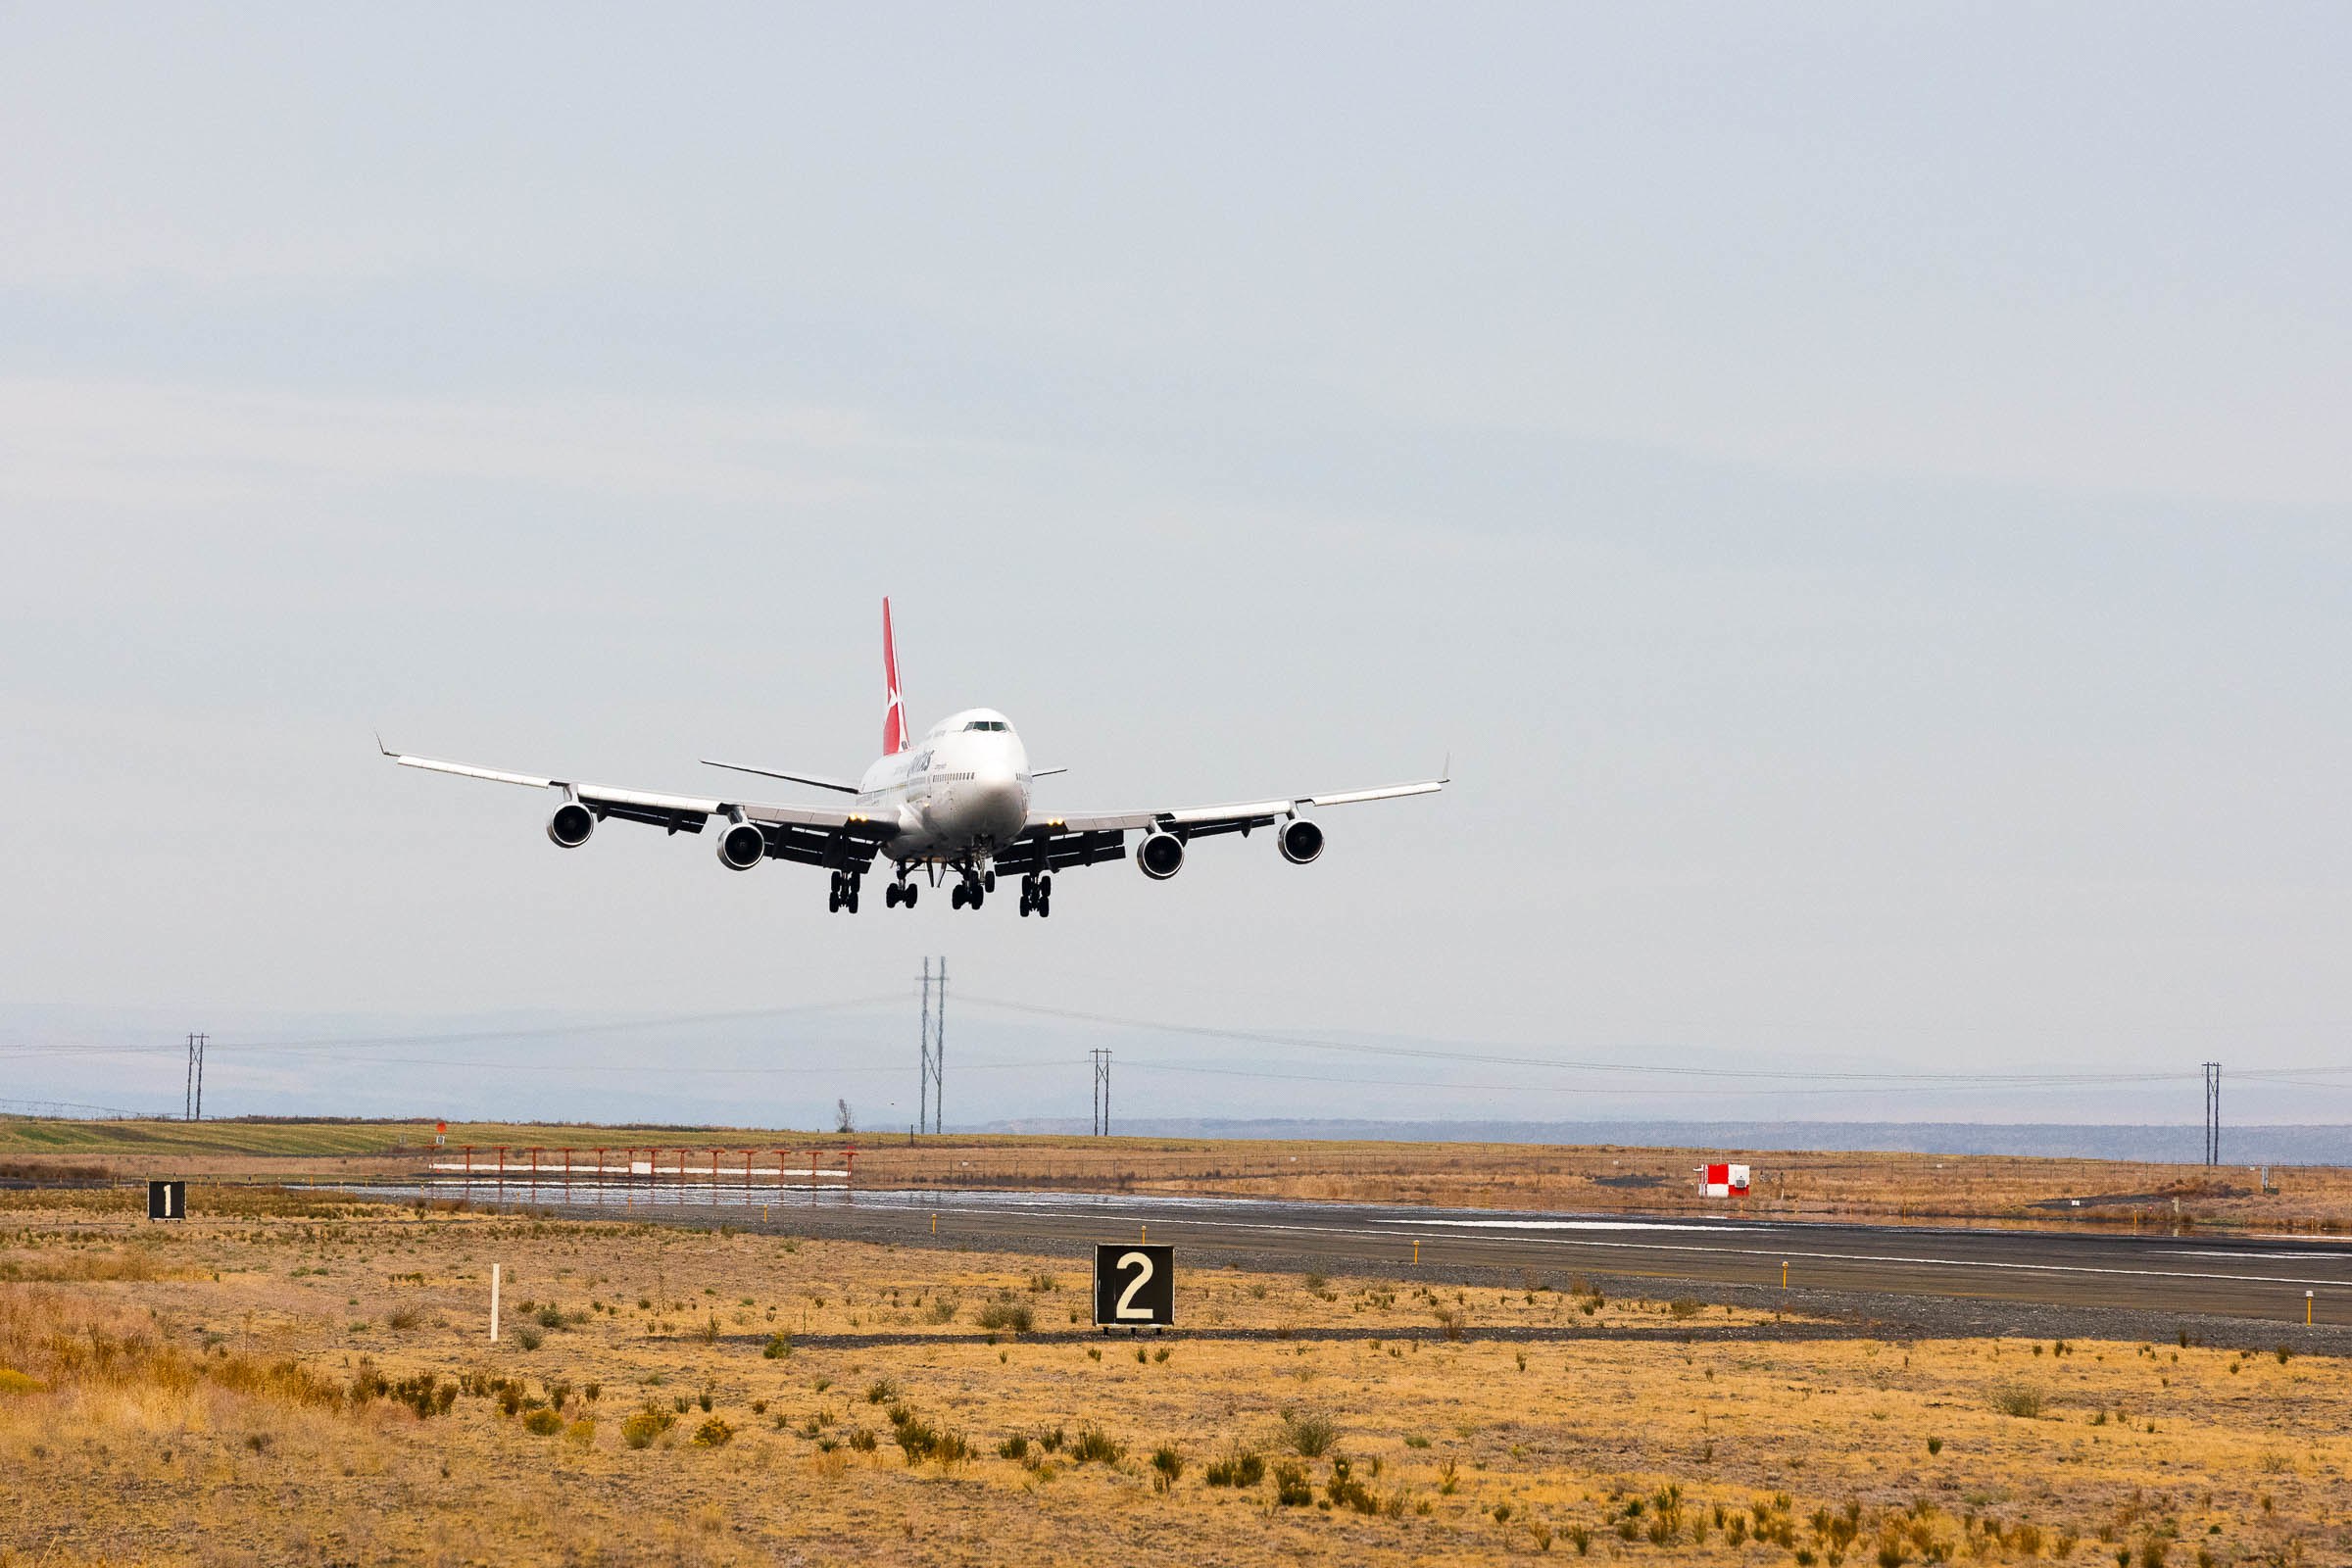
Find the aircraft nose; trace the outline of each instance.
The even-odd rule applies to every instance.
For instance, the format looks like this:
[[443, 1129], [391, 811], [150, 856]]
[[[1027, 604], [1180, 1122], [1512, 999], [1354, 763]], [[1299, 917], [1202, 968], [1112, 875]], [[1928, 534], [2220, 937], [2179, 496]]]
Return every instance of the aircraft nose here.
[[1027, 805], [1023, 785], [1013, 765], [1007, 761], [976, 767], [972, 787], [977, 804], [997, 827], [1001, 836], [1007, 837], [1017, 834], [1025, 821]]

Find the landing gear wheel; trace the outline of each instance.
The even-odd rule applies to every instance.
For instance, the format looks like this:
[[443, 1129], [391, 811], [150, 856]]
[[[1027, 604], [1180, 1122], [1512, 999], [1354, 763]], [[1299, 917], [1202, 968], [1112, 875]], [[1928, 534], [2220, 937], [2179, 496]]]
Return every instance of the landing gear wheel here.
[[952, 889], [951, 898], [952, 906], [957, 908], [963, 908], [967, 902], [967, 888], [962, 884], [958, 883]]
[[915, 906], [919, 889], [917, 885], [909, 883], [902, 886], [902, 903], [904, 906], [911, 908]]
[[886, 907], [895, 907], [900, 904], [903, 890], [900, 885], [894, 884], [886, 888], [884, 897]]
[[985, 873], [982, 879], [982, 885], [986, 892], [995, 892], [997, 880], [996, 873], [992, 869]]
[[1042, 892], [1036, 901], [1035, 906], [1037, 914], [1042, 918], [1050, 917], [1051, 910], [1050, 892]]
[[848, 912], [855, 914], [858, 911], [860, 879], [855, 875], [847, 878], [844, 905]]
[[967, 892], [967, 906], [977, 910], [982, 905], [984, 900], [984, 890], [976, 884]]

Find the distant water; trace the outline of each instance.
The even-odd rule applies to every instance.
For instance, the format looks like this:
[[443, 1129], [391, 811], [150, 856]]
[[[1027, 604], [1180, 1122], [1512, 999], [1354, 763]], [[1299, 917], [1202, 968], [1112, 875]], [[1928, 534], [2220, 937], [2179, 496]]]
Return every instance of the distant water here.
[[[1276, 1140], [1308, 1139], [1562, 1144], [1764, 1151], [1853, 1152], [1874, 1151], [1955, 1154], [2004, 1154], [2202, 1163], [2204, 1131], [2200, 1125], [2115, 1125], [2040, 1123], [1590, 1121], [1576, 1122], [1122, 1118], [1113, 1130], [1124, 1136]], [[2220, 1152], [2226, 1165], [2352, 1165], [2352, 1126], [2283, 1125], [2225, 1127]], [[1068, 1135], [1088, 1133], [1091, 1125], [1070, 1118], [995, 1122], [965, 1131]]]

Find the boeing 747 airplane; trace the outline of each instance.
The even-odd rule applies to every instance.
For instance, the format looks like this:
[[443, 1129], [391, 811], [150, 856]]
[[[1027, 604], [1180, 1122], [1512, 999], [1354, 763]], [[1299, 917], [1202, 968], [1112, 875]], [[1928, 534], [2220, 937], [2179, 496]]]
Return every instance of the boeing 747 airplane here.
[[569, 850], [586, 844], [598, 823], [611, 817], [696, 834], [716, 823], [716, 858], [724, 867], [742, 872], [771, 858], [829, 869], [829, 910], [858, 912], [862, 880], [879, 858], [892, 867], [885, 905], [912, 908], [923, 884], [951, 881], [954, 907], [979, 909], [1001, 874], [1020, 874], [1020, 915], [1050, 916], [1054, 871], [1128, 858], [1127, 833], [1141, 832], [1133, 857], [1146, 877], [1162, 882], [1181, 870], [1191, 839], [1270, 828], [1284, 860], [1304, 865], [1322, 855], [1325, 835], [1308, 809], [1437, 792], [1447, 777], [1361, 790], [1172, 809], [1040, 813], [1031, 807], [1031, 781], [1065, 769], [1031, 770], [1021, 740], [1002, 713], [977, 708], [951, 714], [911, 743], [906, 726], [888, 599], [882, 605], [886, 694], [882, 755], [858, 781], [705, 760], [706, 764], [854, 796], [848, 807], [797, 806], [645, 792], [503, 771], [378, 750], [404, 766], [562, 792], [545, 829], [551, 842]]

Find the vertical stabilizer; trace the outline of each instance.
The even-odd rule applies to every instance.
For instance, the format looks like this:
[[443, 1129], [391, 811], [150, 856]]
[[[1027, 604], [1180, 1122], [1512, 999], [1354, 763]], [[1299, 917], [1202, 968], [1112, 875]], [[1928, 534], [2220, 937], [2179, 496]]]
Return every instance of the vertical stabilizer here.
[[906, 750], [907, 734], [897, 663], [889, 599], [883, 600], [883, 624], [886, 695], [883, 740], [883, 755], [895, 755]]

